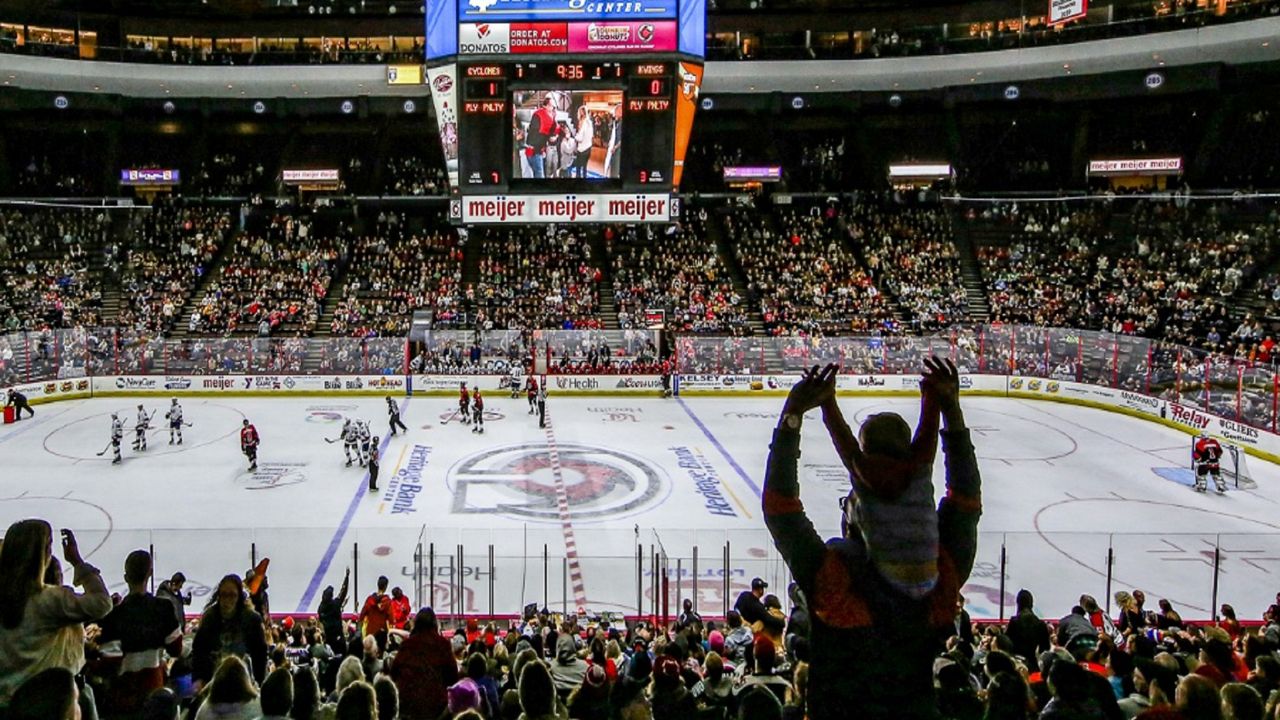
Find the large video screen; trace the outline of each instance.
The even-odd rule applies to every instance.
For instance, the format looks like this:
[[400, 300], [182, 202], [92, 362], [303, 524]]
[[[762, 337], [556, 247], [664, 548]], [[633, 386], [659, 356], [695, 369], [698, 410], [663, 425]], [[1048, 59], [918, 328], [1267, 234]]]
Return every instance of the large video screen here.
[[619, 89], [551, 89], [519, 89], [512, 93], [513, 123], [513, 152], [511, 178], [516, 179], [570, 179], [605, 180], [621, 178], [623, 90]]

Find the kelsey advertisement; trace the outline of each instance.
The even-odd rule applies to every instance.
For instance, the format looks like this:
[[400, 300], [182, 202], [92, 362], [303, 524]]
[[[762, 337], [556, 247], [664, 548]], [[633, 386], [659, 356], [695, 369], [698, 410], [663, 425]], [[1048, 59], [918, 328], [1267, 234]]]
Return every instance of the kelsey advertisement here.
[[458, 0], [458, 19], [459, 23], [500, 22], [652, 20], [678, 20], [678, 0]]
[[631, 223], [670, 222], [679, 216], [679, 200], [668, 195], [654, 194], [603, 194], [599, 195], [577, 194], [555, 195], [508, 195], [464, 197], [460, 199], [460, 218], [455, 218], [466, 223], [507, 224], [540, 223], [577, 223], [588, 222]]
[[677, 48], [677, 23], [673, 21], [644, 22], [640, 21], [614, 21], [577, 23], [549, 22], [484, 23], [464, 24], [459, 27], [459, 53], [465, 55], [596, 53], [634, 52], [674, 52]]

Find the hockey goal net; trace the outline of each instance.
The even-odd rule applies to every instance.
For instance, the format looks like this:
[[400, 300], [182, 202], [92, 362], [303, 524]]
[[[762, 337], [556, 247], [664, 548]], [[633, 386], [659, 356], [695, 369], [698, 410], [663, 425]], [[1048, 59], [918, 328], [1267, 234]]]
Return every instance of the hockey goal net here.
[[[1223, 455], [1220, 461], [1220, 467], [1223, 479], [1231, 486], [1241, 490], [1252, 490], [1258, 487], [1250, 471], [1247, 459], [1248, 455], [1242, 447], [1218, 439], [1223, 449]], [[1190, 467], [1193, 473], [1196, 469], [1195, 454], [1195, 447], [1198, 437], [1192, 437], [1190, 445]]]

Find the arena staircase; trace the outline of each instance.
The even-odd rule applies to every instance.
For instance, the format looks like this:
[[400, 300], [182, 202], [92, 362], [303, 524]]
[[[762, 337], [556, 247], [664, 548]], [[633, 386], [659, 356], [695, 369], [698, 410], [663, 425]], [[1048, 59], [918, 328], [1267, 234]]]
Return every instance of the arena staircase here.
[[959, 256], [960, 271], [966, 297], [969, 321], [984, 323], [989, 322], [991, 310], [986, 290], [985, 280], [973, 240], [970, 235], [971, 226], [956, 214], [952, 219], [955, 230], [952, 240]]
[[177, 315], [175, 323], [169, 336], [174, 339], [183, 339], [190, 336], [189, 327], [189, 319], [191, 315], [199, 305], [209, 288], [213, 286], [221, 275], [223, 269], [232, 253], [235, 245], [239, 239], [239, 231], [233, 231], [226, 235], [208, 269], [200, 281], [192, 290]]
[[586, 235], [585, 239], [591, 250], [591, 265], [600, 269], [602, 277], [598, 290], [599, 294], [598, 314], [605, 329], [620, 329], [620, 323], [617, 311], [612, 271], [612, 256], [607, 251], [604, 235], [604, 226], [591, 225], [582, 229]]
[[726, 237], [720, 208], [708, 214], [705, 224], [705, 230], [708, 238], [714, 242], [720, 262], [727, 272], [734, 289], [746, 302], [747, 316], [747, 324], [753, 336], [765, 336], [766, 330], [760, 310], [759, 299], [754, 292], [749, 289], [749, 283], [732, 247], [733, 239]]

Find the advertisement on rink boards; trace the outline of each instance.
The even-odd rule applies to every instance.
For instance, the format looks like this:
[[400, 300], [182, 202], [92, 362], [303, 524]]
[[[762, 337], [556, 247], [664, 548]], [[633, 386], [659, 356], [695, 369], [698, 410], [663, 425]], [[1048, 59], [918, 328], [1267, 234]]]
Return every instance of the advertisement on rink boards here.
[[327, 393], [404, 394], [408, 385], [405, 376], [397, 375], [229, 375], [209, 376], [157, 375], [153, 376], [119, 376], [97, 377], [92, 379], [92, 390], [95, 395], [158, 394], [322, 394]]
[[77, 379], [67, 379], [53, 380], [0, 387], [0, 406], [4, 403], [10, 388], [23, 395], [31, 404], [89, 397], [92, 385], [87, 377]]
[[[781, 395], [789, 391], [800, 379], [799, 375], [741, 375], [683, 375], [679, 377], [679, 388], [681, 393], [755, 393]], [[918, 392], [920, 379], [918, 375], [838, 375], [836, 381], [837, 392], [851, 394], [886, 394], [893, 393], [912, 394]], [[960, 377], [961, 390], [1003, 394], [1006, 390], [1003, 376], [964, 375]]]
[[[656, 394], [662, 389], [661, 376], [621, 375], [552, 375], [538, 377], [540, 387], [545, 383], [549, 395], [597, 394], [601, 395], [622, 394]], [[504, 375], [465, 376], [414, 375], [413, 380], [413, 391], [417, 394], [457, 394], [461, 382], [466, 382], [469, 389], [479, 387], [483, 393], [511, 392], [511, 377]], [[519, 376], [517, 391], [524, 392], [525, 376]]]

